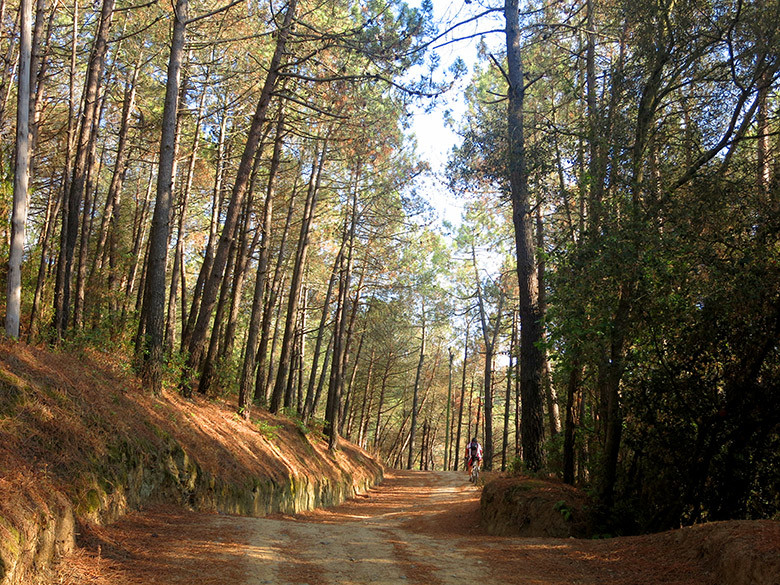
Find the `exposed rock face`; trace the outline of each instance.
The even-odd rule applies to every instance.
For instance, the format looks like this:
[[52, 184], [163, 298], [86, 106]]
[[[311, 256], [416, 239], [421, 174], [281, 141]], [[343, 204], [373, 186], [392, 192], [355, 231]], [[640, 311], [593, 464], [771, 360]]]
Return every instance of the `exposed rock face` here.
[[261, 516], [276, 512], [293, 513], [318, 507], [336, 505], [381, 481], [382, 467], [367, 457], [362, 457], [363, 474], [341, 468], [335, 458], [330, 463], [336, 475], [324, 478], [316, 473], [290, 473], [285, 477], [258, 477], [249, 483], [242, 484], [224, 480], [203, 469], [174, 439], [168, 439], [163, 449], [155, 452], [133, 451], [133, 445], [125, 444], [112, 449], [113, 460], [104, 467], [98, 467], [85, 488], [78, 492], [75, 502], [56, 490], [46, 502], [31, 502], [26, 514], [15, 518], [13, 524], [0, 517], [0, 585], [28, 585], [31, 577], [45, 570], [55, 558], [72, 551], [75, 544], [76, 518], [101, 523], [111, 523], [130, 510], [151, 502], [169, 502], [198, 510], [253, 516]]
[[484, 486], [481, 499], [481, 513], [483, 527], [491, 534], [503, 536], [548, 537], [566, 538], [586, 536], [587, 526], [585, 508], [587, 499], [580, 491], [562, 484], [522, 477], [495, 479]]

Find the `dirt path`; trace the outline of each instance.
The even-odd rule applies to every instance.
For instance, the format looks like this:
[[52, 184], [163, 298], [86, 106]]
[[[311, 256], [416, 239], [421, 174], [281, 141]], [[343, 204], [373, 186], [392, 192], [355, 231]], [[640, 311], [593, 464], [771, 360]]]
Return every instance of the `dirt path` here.
[[603, 541], [489, 537], [479, 529], [479, 490], [471, 486], [463, 473], [392, 472], [378, 488], [337, 508], [296, 515], [256, 519], [155, 510], [132, 515], [109, 528], [94, 529], [83, 537], [87, 552], [65, 564], [56, 583], [132, 584], [329, 585], [400, 584], [431, 585], [482, 584], [565, 585], [713, 585], [713, 575], [694, 554], [686, 555], [671, 538], [636, 537]]

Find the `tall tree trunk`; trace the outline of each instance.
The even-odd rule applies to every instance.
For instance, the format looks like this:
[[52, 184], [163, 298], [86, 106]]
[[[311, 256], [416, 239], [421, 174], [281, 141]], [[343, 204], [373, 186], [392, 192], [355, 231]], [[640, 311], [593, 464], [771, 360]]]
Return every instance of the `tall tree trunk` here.
[[128, 139], [131, 118], [135, 105], [135, 98], [139, 71], [142, 57], [139, 52], [132, 74], [126, 83], [118, 139], [113, 175], [109, 187], [99, 233], [96, 249], [98, 250], [91, 270], [92, 278], [96, 277], [101, 271], [109, 252], [106, 245], [109, 234], [109, 229], [113, 226], [115, 230], [114, 215], [119, 210], [122, 190], [127, 171], [129, 154]]
[[576, 397], [580, 394], [581, 369], [578, 360], [574, 360], [569, 376], [566, 408], [565, 415], [564, 440], [563, 451], [563, 481], [568, 484], [573, 485], [575, 478], [575, 407], [577, 403]]
[[505, 471], [507, 467], [507, 459], [509, 432], [510, 407], [512, 400], [513, 379], [515, 375], [513, 364], [513, 360], [515, 353], [515, 349], [514, 345], [515, 341], [516, 318], [513, 312], [512, 329], [512, 334], [510, 340], [510, 347], [509, 351], [506, 384], [506, 392], [505, 396], [502, 445], [502, 457], [501, 470]]
[[8, 336], [15, 339], [19, 338], [21, 307], [21, 267], [24, 248], [27, 211], [30, 146], [29, 118], [30, 106], [30, 72], [32, 24], [32, 0], [21, 0], [19, 7], [21, 27], [17, 112], [16, 153], [11, 238], [8, 267], [5, 330]]
[[188, 0], [177, 0], [174, 12], [174, 22], [167, 76], [166, 92], [164, 105], [157, 186], [156, 202], [149, 239], [149, 253], [147, 261], [142, 320], [145, 333], [140, 350], [143, 359], [142, 376], [154, 395], [161, 393], [164, 344], [167, 250], [170, 231], [170, 221], [174, 176], [177, 132], [177, 118], [188, 11]]
[[271, 161], [262, 218], [259, 228], [261, 234], [260, 247], [250, 321], [244, 355], [240, 381], [238, 411], [244, 418], [249, 419], [252, 397], [252, 388], [257, 360], [258, 345], [263, 315], [263, 299], [265, 295], [270, 252], [273, 211], [276, 178], [281, 160], [281, 151], [284, 140], [284, 121], [283, 110], [280, 108], [277, 120], [274, 148]]
[[287, 243], [294, 214], [298, 192], [297, 182], [291, 192], [285, 224], [279, 245], [273, 278], [268, 287], [267, 296], [263, 313], [260, 341], [257, 353], [257, 369], [254, 396], [255, 402], [268, 403], [270, 386], [272, 378], [271, 373], [270, 360], [274, 352], [272, 347], [270, 353], [268, 348], [271, 341], [271, 331], [274, 311], [277, 307], [277, 298], [282, 288], [288, 259], [287, 248]]
[[30, 316], [30, 321], [27, 339], [28, 343], [33, 343], [35, 333], [36, 329], [35, 325], [42, 302], [44, 287], [47, 277], [47, 270], [49, 267], [51, 242], [56, 229], [56, 218], [59, 213], [59, 207], [61, 203], [61, 199], [52, 188], [49, 192], [44, 224], [45, 228], [41, 242], [41, 252], [34, 296]]
[[230, 245], [234, 238], [237, 224], [255, 158], [258, 154], [262, 132], [265, 124], [267, 112], [282, 62], [296, 9], [297, 0], [291, 0], [288, 5], [283, 24], [279, 27], [276, 37], [276, 45], [257, 107], [247, 134], [246, 144], [238, 167], [221, 237], [215, 253], [214, 260], [209, 276], [205, 281], [199, 314], [189, 344], [188, 369], [198, 369], [202, 359], [207, 331], [227, 260]]
[[544, 428], [542, 371], [543, 363], [540, 347], [542, 340], [542, 315], [539, 303], [539, 287], [533, 231], [532, 210], [528, 189], [528, 177], [523, 130], [524, 76], [521, 46], [521, 32], [519, 22], [519, 0], [505, 0], [505, 9], [507, 58], [509, 85], [508, 111], [509, 172], [519, 287], [519, 311], [521, 322], [520, 351], [520, 374], [523, 409], [522, 414], [522, 429], [523, 457], [528, 468], [534, 471], [544, 466], [545, 458], [543, 448]]
[[97, 112], [90, 136], [86, 179], [83, 196], [84, 200], [78, 252], [73, 318], [73, 328], [79, 330], [83, 329], [86, 298], [88, 251], [92, 230], [94, 215], [94, 210], [97, 193], [94, 186], [99, 183], [98, 176], [102, 167], [102, 156], [97, 157], [97, 149], [99, 129], [105, 106], [105, 91], [98, 98]]
[[373, 450], [376, 452], [379, 446], [381, 422], [382, 410], [384, 406], [388, 380], [389, 380], [393, 354], [391, 352], [387, 357], [380, 387], [380, 393], [378, 401], [375, 427], [373, 441]]
[[328, 389], [325, 417], [326, 423], [326, 430], [329, 440], [329, 449], [335, 449], [338, 445], [338, 435], [340, 426], [339, 417], [341, 409], [341, 399], [346, 363], [345, 359], [348, 349], [347, 322], [346, 313], [350, 286], [356, 225], [357, 221], [357, 198], [360, 173], [362, 166], [361, 162], [357, 161], [354, 176], [354, 188], [350, 218], [345, 218], [345, 226], [343, 232], [343, 240], [348, 242], [346, 259], [342, 256], [339, 281], [339, 288], [334, 326], [333, 356]]
[[[141, 247], [149, 248], [144, 246], [145, 232], [148, 220], [154, 176], [154, 168], [150, 166], [147, 184], [143, 201], [139, 202], [136, 194], [136, 206], [133, 224], [133, 244], [131, 254], [132, 261], [127, 275], [124, 282], [124, 296], [121, 321], [125, 322], [135, 287], [139, 266], [145, 266], [148, 254], [144, 251], [144, 263], [141, 262]], [[117, 246], [118, 235], [115, 228], [112, 228], [111, 244], [113, 257], [116, 258], [118, 245]], [[143, 293], [143, 284], [139, 288], [139, 298]], [[145, 269], [142, 268], [142, 283], [144, 280]]]
[[421, 336], [419, 357], [415, 377], [413, 392], [413, 398], [411, 414], [411, 421], [407, 467], [407, 469], [412, 469], [414, 452], [414, 444], [417, 420], [418, 412], [418, 405], [420, 384], [425, 357], [426, 339], [426, 321], [425, 306], [423, 302], [421, 317]]
[[487, 313], [477, 266], [475, 248], [472, 241], [472, 262], [475, 274], [475, 279], [481, 328], [485, 347], [484, 377], [485, 415], [485, 435], [483, 443], [483, 464], [485, 470], [492, 470], [494, 452], [493, 439], [493, 387], [493, 362], [502, 316], [504, 297], [503, 291], [499, 289], [499, 300], [494, 323], [491, 330], [490, 320]]
[[[194, 177], [199, 148], [204, 106], [206, 91], [201, 91], [195, 118], [195, 123], [185, 181], [180, 190], [180, 197], [176, 237], [176, 246], [174, 254], [174, 263], [171, 273], [171, 281], [168, 301], [166, 323], [165, 348], [168, 353], [172, 353], [176, 343], [176, 319], [177, 301], [179, 286], [184, 290], [184, 284], [183, 273], [185, 252], [184, 248], [185, 238], [184, 231], [188, 206]], [[187, 96], [188, 77], [181, 82], [179, 103], [183, 103]], [[177, 118], [177, 137], [180, 131], [180, 123]], [[206, 77], [206, 83], [210, 75], [207, 70]], [[185, 319], [184, 312], [182, 314], [182, 323]], [[174, 156], [175, 161], [178, 157], [177, 152]], [[179, 142], [178, 137], [176, 141], [177, 147]]]
[[[344, 344], [342, 372], [346, 372], [350, 357], [353, 337], [365, 274], [365, 270], [362, 270], [360, 276], [355, 292], [354, 299], [351, 300], [351, 309]], [[347, 281], [351, 283], [355, 230], [357, 223], [357, 191], [353, 200], [353, 214], [352, 225], [350, 231], [350, 240], [349, 244]], [[351, 376], [347, 384], [347, 398], [343, 403], [343, 411], [347, 411], [348, 403], [353, 387], [354, 380], [356, 375], [359, 358], [362, 347], [363, 335], [361, 335], [361, 341], [356, 352]], [[341, 424], [339, 432], [342, 432], [345, 416], [340, 417]]]
[[450, 439], [451, 435], [450, 430], [451, 402], [452, 404], [452, 373], [454, 354], [451, 347], [448, 351], [449, 360], [448, 363], [448, 390], [446, 408], [445, 435], [444, 470], [448, 472], [450, 465]]
[[342, 241], [342, 245], [336, 257], [329, 281], [327, 290], [323, 305], [319, 327], [312, 360], [306, 398], [304, 405], [303, 419], [308, 420], [313, 414], [316, 406], [315, 395], [315, 384], [317, 380], [318, 365], [321, 351], [322, 342], [329, 314], [329, 309], [333, 291], [338, 276], [338, 272], [346, 241]]
[[209, 394], [215, 379], [217, 363], [215, 364], [220, 337], [223, 331], [228, 298], [231, 285], [232, 276], [237, 267], [237, 259], [240, 242], [234, 241], [230, 247], [227, 260], [227, 264], [218, 300], [210, 337], [207, 354], [202, 364], [198, 385], [198, 393], [205, 395]]
[[225, 146], [226, 140], [228, 114], [221, 116], [219, 135], [217, 145], [217, 156], [215, 177], [211, 209], [212, 210], [210, 222], [209, 235], [204, 255], [203, 261], [193, 293], [190, 311], [182, 326], [182, 340], [181, 347], [183, 351], [188, 347], [199, 311], [204, 282], [211, 269], [216, 243], [218, 224], [223, 202], [223, 191], [222, 187], [226, 161], [226, 150]]
[[85, 85], [84, 108], [82, 113], [73, 171], [67, 196], [62, 207], [61, 247], [58, 264], [54, 304], [55, 311], [54, 320], [55, 330], [59, 338], [64, 335], [69, 319], [70, 289], [73, 258], [78, 232], [78, 218], [85, 185], [89, 154], [91, 147], [90, 141], [93, 135], [92, 129], [97, 117], [99, 88], [101, 83], [110, 27], [114, 8], [114, 0], [103, 0], [98, 28], [90, 59]]
[[466, 375], [468, 356], [469, 328], [471, 323], [470, 319], [467, 323], [464, 347], [464, 356], [463, 360], [459, 410], [456, 440], [455, 447], [455, 453], [454, 470], [458, 469], [461, 440], [463, 414], [465, 401]]
[[[550, 435], [552, 438], [559, 433], [561, 429], [560, 412], [555, 388], [553, 384], [545, 343], [540, 351], [542, 359], [542, 379], [547, 406]], [[539, 288], [539, 305], [541, 315], [545, 315], [547, 307], [546, 299], [545, 278], [546, 263], [542, 258], [537, 265]], [[544, 250], [544, 231], [541, 213], [541, 207], [537, 205], [536, 214], [536, 224], [537, 246], [538, 250]], [[546, 341], [544, 330], [542, 330], [542, 339]]]
[[374, 395], [374, 389], [372, 384], [373, 378], [373, 372], [375, 364], [375, 357], [376, 349], [372, 348], [369, 360], [366, 382], [360, 416], [358, 439], [358, 444], [361, 448], [365, 448], [368, 428], [368, 424]]
[[59, 0], [55, 0], [49, 11], [49, 17], [44, 30], [44, 26], [46, 18], [46, 0], [37, 0], [35, 22], [32, 39], [30, 70], [30, 110], [29, 114], [30, 134], [30, 168], [34, 169], [34, 159], [38, 138], [41, 106], [48, 73], [48, 58], [54, 18], [58, 8]]
[[327, 141], [322, 147], [321, 153], [315, 153], [314, 160], [316, 161], [312, 168], [303, 214], [296, 255], [291, 280], [281, 352], [278, 361], [278, 370], [270, 404], [270, 410], [273, 414], [280, 409], [284, 402], [287, 379], [289, 373], [291, 353], [294, 340], [294, 328], [297, 318], [297, 311], [307, 256], [310, 230], [319, 191], [322, 173], [327, 153]]

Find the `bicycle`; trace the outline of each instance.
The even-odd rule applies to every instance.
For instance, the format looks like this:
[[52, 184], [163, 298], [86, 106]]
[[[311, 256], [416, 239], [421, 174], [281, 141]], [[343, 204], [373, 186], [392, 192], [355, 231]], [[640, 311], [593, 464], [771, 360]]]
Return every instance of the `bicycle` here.
[[481, 460], [477, 459], [472, 465], [470, 476], [470, 482], [477, 486], [479, 477]]

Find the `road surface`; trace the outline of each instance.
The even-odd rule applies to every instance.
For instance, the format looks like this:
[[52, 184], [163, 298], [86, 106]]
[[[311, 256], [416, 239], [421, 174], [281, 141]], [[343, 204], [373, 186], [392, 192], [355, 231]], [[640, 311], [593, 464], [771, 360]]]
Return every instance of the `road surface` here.
[[169, 509], [146, 510], [131, 514], [113, 526], [84, 528], [81, 552], [67, 560], [54, 582], [66, 585], [89, 582], [95, 585], [457, 585], [715, 585], [715, 574], [694, 554], [685, 554], [671, 537], [643, 537], [597, 540], [490, 537], [479, 529], [479, 489], [468, 483], [465, 473], [390, 471], [382, 485], [336, 508], [295, 515], [252, 518], [193, 513]]

